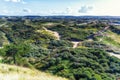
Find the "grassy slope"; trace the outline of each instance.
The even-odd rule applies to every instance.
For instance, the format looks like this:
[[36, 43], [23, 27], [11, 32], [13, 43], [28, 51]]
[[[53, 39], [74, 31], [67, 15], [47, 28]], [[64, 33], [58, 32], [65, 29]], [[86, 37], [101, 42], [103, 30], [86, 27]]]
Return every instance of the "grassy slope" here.
[[111, 38], [115, 41], [119, 43], [120, 43], [120, 35], [117, 34], [110, 31], [109, 31], [107, 35], [107, 36]]
[[97, 37], [98, 41], [103, 43], [111, 47], [113, 47], [120, 48], [120, 35], [117, 34], [109, 30], [110, 31], [108, 31], [105, 33], [103, 34], [107, 34], [103, 37]]
[[0, 80], [67, 80], [67, 79], [55, 76], [53, 76], [47, 73], [42, 72], [35, 70], [33, 70], [26, 68], [16, 66], [4, 64], [0, 64]]
[[9, 44], [9, 42], [6, 36], [4, 35], [6, 34], [0, 31], [0, 44], [5, 45]]

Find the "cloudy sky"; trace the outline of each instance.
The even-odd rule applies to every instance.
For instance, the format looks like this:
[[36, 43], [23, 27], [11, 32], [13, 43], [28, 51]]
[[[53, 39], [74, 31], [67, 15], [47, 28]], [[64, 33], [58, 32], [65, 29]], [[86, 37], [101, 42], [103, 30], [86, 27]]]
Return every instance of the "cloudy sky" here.
[[120, 16], [120, 0], [0, 0], [0, 15], [42, 15], [40, 16], [49, 15], [72, 15], [76, 16], [87, 15], [96, 15], [100, 16], [104, 15], [111, 16]]

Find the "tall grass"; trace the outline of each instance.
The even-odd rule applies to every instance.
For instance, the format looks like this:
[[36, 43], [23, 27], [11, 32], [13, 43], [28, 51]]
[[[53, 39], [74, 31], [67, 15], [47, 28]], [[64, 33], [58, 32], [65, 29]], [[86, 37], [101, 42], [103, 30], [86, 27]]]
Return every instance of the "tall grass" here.
[[47, 73], [41, 72], [34, 69], [30, 69], [16, 66], [4, 64], [0, 64], [0, 80], [67, 80], [67, 79], [60, 77], [51, 75]]

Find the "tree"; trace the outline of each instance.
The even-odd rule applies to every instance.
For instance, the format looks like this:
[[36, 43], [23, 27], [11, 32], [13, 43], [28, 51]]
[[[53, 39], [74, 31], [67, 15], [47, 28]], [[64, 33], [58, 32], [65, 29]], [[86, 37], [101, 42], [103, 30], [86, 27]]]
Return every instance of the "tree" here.
[[4, 55], [5, 54], [4, 56], [7, 57], [12, 57], [14, 64], [16, 64], [17, 66], [17, 64], [21, 59], [22, 57], [23, 59], [24, 54], [27, 54], [30, 50], [30, 46], [28, 44], [22, 43], [20, 44], [11, 44], [4, 47], [5, 48], [4, 52], [5, 51]]

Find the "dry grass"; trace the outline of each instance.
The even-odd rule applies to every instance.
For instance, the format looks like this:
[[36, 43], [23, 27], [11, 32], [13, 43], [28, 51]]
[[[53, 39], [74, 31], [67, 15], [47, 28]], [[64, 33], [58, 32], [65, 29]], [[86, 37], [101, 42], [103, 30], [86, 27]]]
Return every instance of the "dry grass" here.
[[38, 32], [42, 34], [45, 34], [49, 36], [51, 35], [51, 36], [55, 37], [56, 40], [60, 40], [60, 36], [58, 32], [49, 30], [48, 29], [44, 27], [44, 30], [39, 30], [35, 31]]
[[110, 31], [109, 32], [107, 35], [107, 37], [109, 37], [115, 41], [119, 43], [120, 43], [120, 35], [117, 34]]
[[38, 71], [39, 70], [25, 68], [11, 65], [4, 64], [0, 64], [0, 80], [69, 80], [67, 79], [56, 76], [50, 75], [50, 74]]

